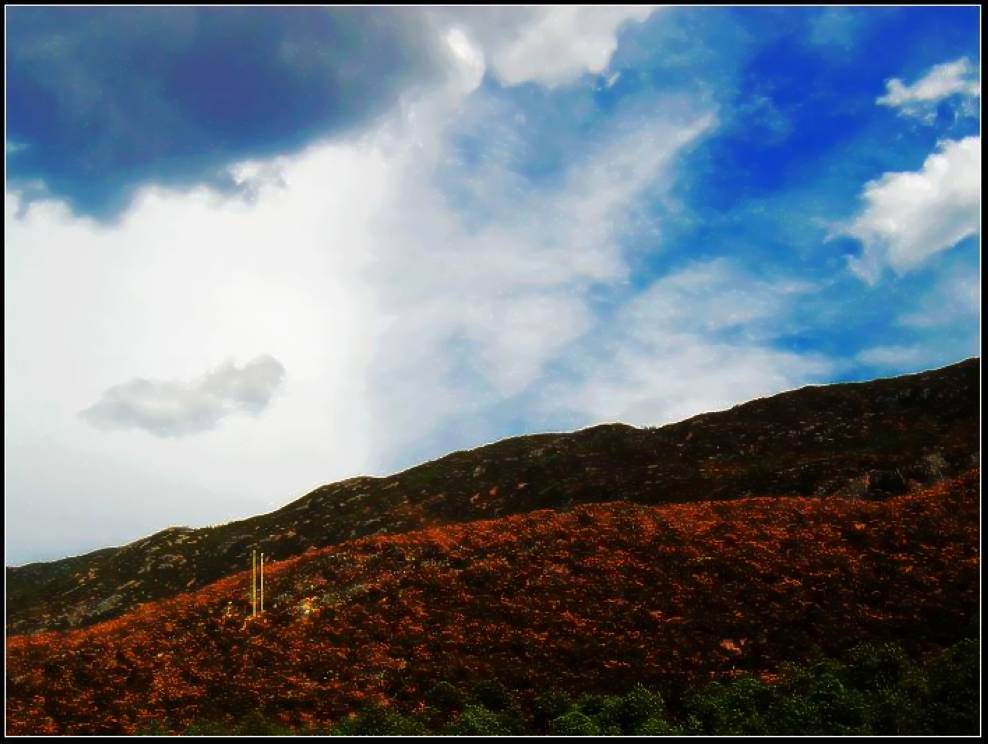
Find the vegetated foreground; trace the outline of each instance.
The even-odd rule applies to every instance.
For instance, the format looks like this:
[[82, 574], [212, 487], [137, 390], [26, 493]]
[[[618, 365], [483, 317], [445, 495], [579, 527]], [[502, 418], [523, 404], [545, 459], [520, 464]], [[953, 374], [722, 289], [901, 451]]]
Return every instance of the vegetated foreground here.
[[8, 638], [7, 733], [132, 733], [153, 725], [180, 732], [197, 720], [239, 720], [252, 712], [295, 729], [332, 724], [373, 702], [408, 714], [424, 708], [426, 692], [444, 680], [456, 685], [498, 679], [524, 704], [548, 688], [570, 693], [625, 692], [638, 682], [673, 700], [684, 688], [749, 672], [771, 682], [784, 662], [804, 662], [818, 655], [839, 657], [860, 642], [896, 641], [917, 658], [978, 634], [979, 471], [882, 502], [843, 498], [759, 498], [650, 507], [618, 502], [577, 506], [568, 512], [546, 511], [348, 542], [275, 563], [265, 577], [269, 607], [261, 618], [249, 620], [249, 572], [229, 577], [190, 594], [142, 606], [114, 620], [80, 630]]

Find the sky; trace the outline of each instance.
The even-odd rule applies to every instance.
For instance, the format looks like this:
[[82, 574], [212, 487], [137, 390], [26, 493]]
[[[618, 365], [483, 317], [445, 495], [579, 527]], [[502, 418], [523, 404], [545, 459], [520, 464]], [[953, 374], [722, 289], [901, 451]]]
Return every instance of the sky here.
[[76, 8], [6, 7], [5, 149], [5, 561], [11, 566], [130, 542], [170, 526], [217, 524], [276, 509], [320, 485], [359, 474], [385, 475], [446, 454], [522, 433], [570, 430], [612, 420], [651, 427], [804, 385], [884, 377], [943, 366], [980, 353], [980, 9], [976, 7], [754, 7]]

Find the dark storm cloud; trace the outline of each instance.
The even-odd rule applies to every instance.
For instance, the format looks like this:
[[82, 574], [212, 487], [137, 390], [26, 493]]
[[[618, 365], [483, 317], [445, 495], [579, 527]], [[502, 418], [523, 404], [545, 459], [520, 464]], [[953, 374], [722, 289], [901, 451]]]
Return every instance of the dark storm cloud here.
[[68, 8], [8, 8], [7, 13], [7, 169], [13, 185], [44, 183], [49, 192], [68, 201], [77, 211], [104, 219], [119, 213], [136, 186], [149, 181], [178, 185], [207, 181], [223, 186], [222, 167], [234, 159], [290, 151], [321, 136], [359, 126], [387, 108], [402, 91], [437, 74], [442, 64], [421, 14], [396, 8]]

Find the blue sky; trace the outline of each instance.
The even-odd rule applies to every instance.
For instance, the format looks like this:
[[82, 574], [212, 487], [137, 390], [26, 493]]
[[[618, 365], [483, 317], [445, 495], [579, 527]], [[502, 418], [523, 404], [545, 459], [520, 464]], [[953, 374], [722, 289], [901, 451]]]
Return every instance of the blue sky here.
[[945, 365], [980, 353], [980, 10], [976, 8], [652, 8], [633, 6], [587, 8], [7, 9], [5, 282], [7, 562], [18, 563], [129, 541], [169, 525], [217, 523], [272, 509], [322, 483], [360, 473], [387, 473], [448, 452], [524, 432], [570, 429], [613, 420], [654, 426], [805, 384], [874, 378]]

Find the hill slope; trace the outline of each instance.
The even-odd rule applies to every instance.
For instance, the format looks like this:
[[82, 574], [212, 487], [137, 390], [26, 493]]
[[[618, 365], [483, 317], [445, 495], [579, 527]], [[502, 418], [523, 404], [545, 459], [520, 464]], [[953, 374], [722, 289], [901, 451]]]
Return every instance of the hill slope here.
[[639, 429], [621, 424], [603, 425], [568, 434], [545, 434], [513, 438], [470, 451], [458, 452], [386, 478], [361, 477], [321, 487], [276, 512], [207, 529], [173, 528], [134, 543], [63, 560], [7, 569], [7, 626], [10, 633], [76, 627], [117, 616], [139, 603], [197, 588], [248, 565], [252, 547], [278, 559], [359, 537], [594, 502], [623, 501], [652, 505], [710, 499], [732, 499], [752, 495], [844, 495], [880, 499], [959, 473], [978, 464], [980, 361], [973, 358], [940, 370], [870, 382], [804, 388], [656, 429]]
[[498, 679], [524, 694], [553, 686], [572, 691], [611, 691], [641, 681], [664, 691], [691, 680], [730, 677], [742, 670], [771, 674], [784, 661], [805, 659], [816, 649], [834, 656], [863, 640], [902, 639], [916, 652], [944, 646], [978, 631], [978, 471], [884, 501], [852, 499], [755, 498], [653, 507], [620, 502], [579, 506], [568, 512], [547, 511], [352, 541], [273, 564], [269, 577], [270, 610], [257, 620], [246, 621], [248, 572], [231, 576], [199, 591], [140, 607], [118, 619], [80, 630], [11, 637], [7, 645], [8, 733], [127, 733], [155, 721], [179, 731], [197, 717], [221, 720], [255, 710], [295, 727], [334, 720], [373, 699], [409, 711], [436, 682]]

